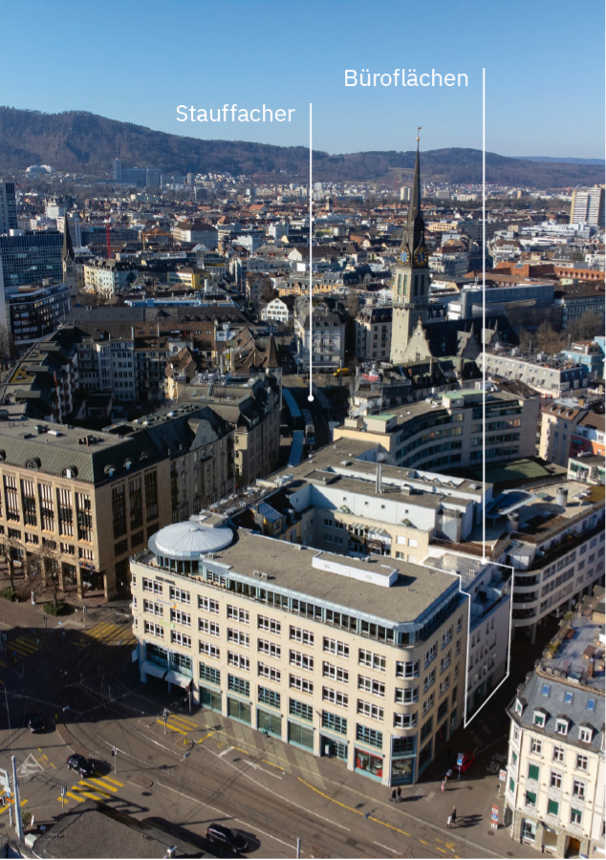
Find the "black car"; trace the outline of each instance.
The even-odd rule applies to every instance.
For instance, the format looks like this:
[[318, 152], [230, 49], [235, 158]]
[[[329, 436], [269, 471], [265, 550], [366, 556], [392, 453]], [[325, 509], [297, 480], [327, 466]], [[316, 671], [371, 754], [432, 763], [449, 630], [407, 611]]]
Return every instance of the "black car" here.
[[44, 724], [42, 719], [39, 714], [35, 713], [28, 713], [25, 717], [25, 727], [29, 728], [30, 732], [35, 733], [41, 732], [44, 728]]
[[248, 844], [247, 840], [240, 833], [220, 824], [212, 823], [206, 830], [206, 838], [211, 842], [224, 845], [235, 854], [242, 852], [247, 848]]
[[90, 777], [94, 775], [95, 769], [93, 763], [80, 754], [73, 754], [67, 758], [66, 764], [68, 768], [77, 772], [84, 777]]

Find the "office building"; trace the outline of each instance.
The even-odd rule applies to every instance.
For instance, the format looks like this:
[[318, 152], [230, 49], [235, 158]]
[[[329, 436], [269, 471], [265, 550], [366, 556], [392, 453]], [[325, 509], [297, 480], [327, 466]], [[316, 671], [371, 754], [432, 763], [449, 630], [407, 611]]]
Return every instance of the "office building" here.
[[574, 189], [571, 203], [570, 224], [587, 224], [599, 227], [604, 228], [605, 224], [605, 186], [601, 185], [588, 189], [582, 190]]
[[49, 282], [38, 285], [20, 286], [17, 291], [6, 298], [9, 327], [17, 347], [24, 346], [41, 339], [55, 331], [65, 319], [71, 308], [70, 291], [64, 282], [55, 283]]
[[463, 710], [468, 599], [460, 590], [458, 576], [401, 561], [358, 560], [314, 550], [240, 530], [236, 534], [214, 515], [206, 515], [167, 527], [151, 537], [149, 549], [131, 558], [134, 630], [139, 642], [139, 663], [142, 681], [152, 676], [193, 691], [194, 699], [205, 707], [314, 754], [337, 756], [348, 768], [386, 785], [414, 783], [461, 722]]
[[16, 206], [15, 187], [13, 182], [0, 182], [0, 233], [7, 233], [12, 229], [17, 229], [18, 227]]

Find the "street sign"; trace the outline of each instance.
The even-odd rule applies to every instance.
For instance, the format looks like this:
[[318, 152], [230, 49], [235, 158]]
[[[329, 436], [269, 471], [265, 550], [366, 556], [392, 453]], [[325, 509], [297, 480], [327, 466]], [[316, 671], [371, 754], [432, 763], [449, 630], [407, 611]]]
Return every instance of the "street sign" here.
[[507, 771], [505, 770], [500, 770], [499, 773], [499, 780], [501, 781], [505, 781], [507, 777]]
[[460, 753], [459, 753], [457, 757], [457, 767], [462, 767], [464, 759], [464, 754]]
[[493, 804], [492, 806], [491, 817], [492, 822], [498, 822], [498, 815], [499, 811], [497, 805]]

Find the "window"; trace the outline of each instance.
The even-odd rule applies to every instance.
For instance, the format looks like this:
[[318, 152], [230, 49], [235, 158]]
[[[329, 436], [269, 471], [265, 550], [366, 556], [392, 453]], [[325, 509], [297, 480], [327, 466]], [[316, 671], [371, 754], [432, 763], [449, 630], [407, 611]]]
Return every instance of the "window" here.
[[279, 683], [281, 680], [281, 671], [272, 666], [267, 665], [261, 662], [257, 662], [257, 674], [262, 677], [264, 677], [274, 682]]
[[429, 666], [434, 659], [436, 659], [437, 653], [437, 643], [435, 643], [425, 652], [425, 667]]
[[210, 657], [214, 659], [220, 659], [220, 649], [216, 646], [206, 642], [199, 640], [199, 653], [203, 653]]
[[533, 716], [533, 724], [537, 726], [542, 727], [545, 725], [545, 718], [544, 714], [536, 712], [535, 712]]
[[233, 642], [240, 645], [244, 647], [249, 647], [249, 636], [248, 634], [238, 630], [229, 628], [227, 630], [227, 639], [229, 642]]
[[543, 684], [541, 690], [541, 694], [542, 696], [549, 697], [550, 691], [550, 685], [548, 684]]
[[290, 639], [301, 643], [307, 645], [313, 646], [314, 642], [314, 634], [310, 631], [306, 630], [296, 627], [290, 626]]
[[198, 608], [201, 610], [206, 611], [217, 614], [219, 613], [219, 604], [216, 600], [209, 598], [205, 596], [198, 596]]
[[557, 719], [555, 729], [556, 733], [563, 735], [567, 735], [568, 729], [568, 725], [569, 725], [567, 720], [563, 720]]
[[289, 663], [294, 666], [301, 668], [307, 671], [313, 671], [314, 665], [314, 659], [312, 656], [296, 651], [290, 650], [289, 655]]
[[528, 772], [528, 779], [538, 780], [540, 771], [539, 767], [535, 765], [529, 765]]
[[588, 727], [579, 727], [579, 741], [585, 743], [591, 743], [592, 739], [592, 730]]
[[262, 629], [266, 630], [271, 633], [279, 635], [281, 632], [281, 623], [277, 620], [262, 616], [258, 615], [257, 623], [258, 629]]
[[322, 687], [322, 697], [323, 701], [327, 701], [342, 707], [348, 707], [348, 695], [342, 692], [333, 690], [333, 689], [326, 687]]
[[580, 825], [582, 820], [582, 812], [578, 810], [572, 809], [571, 808], [570, 823], [576, 825]]
[[583, 755], [577, 755], [576, 762], [576, 768], [586, 771], [588, 770], [588, 757]]
[[562, 781], [562, 777], [561, 773], [552, 771], [550, 775], [550, 786], [557, 789], [561, 789]]
[[380, 671], [385, 671], [385, 657], [367, 650], [359, 649], [359, 664]]
[[323, 651], [347, 658], [349, 657], [349, 646], [345, 643], [325, 637], [323, 639]]
[[449, 688], [450, 682], [450, 676], [448, 676], [440, 683], [439, 690], [439, 697], [440, 697], [445, 693], [446, 693]]
[[359, 724], [356, 724], [356, 740], [380, 749], [383, 744], [383, 737], [382, 732], [377, 731]]
[[347, 719], [326, 711], [322, 711], [322, 727], [340, 734], [347, 735]]
[[588, 710], [593, 711], [595, 711], [596, 702], [595, 699], [589, 698], [588, 697], [586, 706]]
[[394, 714], [394, 727], [397, 728], [406, 729], [415, 727], [417, 724], [417, 713], [416, 712], [409, 714]]
[[190, 614], [180, 610], [170, 609], [170, 618], [171, 622], [179, 623], [185, 626], [191, 626], [191, 616]]
[[553, 751], [553, 761], [564, 762], [565, 751], [563, 747], [558, 746], [554, 746]]
[[144, 632], [160, 638], [164, 638], [164, 628], [160, 625], [146, 620], [144, 623]]
[[357, 700], [357, 713], [381, 721], [384, 719], [384, 709], [375, 704], [366, 702], [362, 700]]
[[423, 688], [425, 693], [435, 682], [436, 678], [436, 672], [435, 668], [428, 673], [424, 680], [424, 686]]
[[200, 679], [220, 686], [220, 670], [212, 668], [201, 662], [200, 665]]
[[308, 721], [313, 721], [313, 717], [314, 711], [313, 706], [304, 703], [293, 699], [289, 699], [289, 714], [297, 718]]
[[235, 666], [246, 671], [250, 670], [250, 661], [248, 657], [235, 652], [229, 651], [227, 653], [227, 661], [229, 665]]
[[227, 605], [227, 618], [233, 620], [237, 621], [241, 623], [248, 624], [249, 622], [249, 613], [248, 611], [235, 606]]
[[536, 807], [536, 800], [537, 796], [535, 792], [527, 791], [525, 795], [525, 804], [530, 807]]
[[584, 782], [577, 780], [573, 780], [573, 787], [572, 796], [581, 799], [585, 799], [585, 791], [586, 787]]
[[228, 689], [236, 694], [247, 697], [250, 697], [250, 683], [249, 681], [230, 674], [228, 674]]
[[423, 741], [431, 734], [433, 726], [433, 717], [431, 717], [421, 726], [421, 741]]
[[515, 783], [514, 779], [510, 777], [509, 782], [509, 790], [512, 794], [515, 790]]
[[220, 628], [218, 623], [210, 621], [204, 618], [198, 618], [198, 625], [199, 631], [206, 633], [210, 635], [218, 637], [220, 634]]
[[179, 602], [189, 605], [191, 596], [190, 592], [171, 586], [169, 590], [170, 599]]
[[396, 688], [395, 693], [395, 702], [403, 704], [413, 703], [418, 701], [419, 687], [413, 688]]
[[518, 754], [514, 751], [512, 751], [511, 760], [511, 764], [515, 767], [517, 764], [518, 758]]
[[533, 753], [540, 754], [542, 749], [542, 741], [536, 739], [532, 739], [531, 742], [531, 753]]
[[294, 689], [296, 689], [304, 693], [313, 694], [313, 683], [307, 680], [291, 674], [289, 677], [289, 686]]
[[451, 661], [451, 651], [448, 651], [447, 654], [442, 657], [440, 661], [440, 672], [441, 674], [449, 668]]
[[265, 687], [259, 686], [258, 689], [258, 701], [263, 704], [279, 709], [281, 705], [281, 697], [280, 693]]
[[559, 808], [559, 802], [552, 800], [548, 800], [548, 804], [547, 813], [549, 815], [558, 816]]
[[411, 678], [419, 676], [420, 670], [420, 661], [405, 662], [396, 662], [396, 677]]
[[567, 690], [564, 694], [564, 702], [567, 704], [572, 704], [574, 696], [572, 692]]
[[431, 693], [429, 697], [427, 697], [423, 703], [423, 717], [433, 708], [435, 701], [435, 694]]
[[342, 683], [348, 683], [349, 678], [349, 674], [348, 670], [341, 668], [325, 661], [322, 662], [322, 671], [323, 677], [328, 677]]
[[377, 696], [384, 697], [385, 695], [385, 686], [384, 682], [372, 679], [373, 678], [362, 676], [358, 676], [358, 689]]
[[143, 611], [148, 612], [157, 616], [163, 616], [163, 609], [162, 605], [149, 600], [144, 599], [143, 604]]
[[[112, 505], [113, 527], [114, 539], [121, 536], [127, 532], [125, 486], [123, 485], [112, 487]], [[62, 502], [61, 495], [69, 491], [59, 490], [59, 518], [61, 522], [61, 512]], [[71, 497], [69, 503], [69, 519], [71, 524]], [[67, 532], [62, 532], [60, 526], [60, 533], [69, 533]]]
[[451, 626], [449, 629], [442, 634], [441, 641], [441, 648], [442, 650], [449, 644], [452, 639], [453, 631]]

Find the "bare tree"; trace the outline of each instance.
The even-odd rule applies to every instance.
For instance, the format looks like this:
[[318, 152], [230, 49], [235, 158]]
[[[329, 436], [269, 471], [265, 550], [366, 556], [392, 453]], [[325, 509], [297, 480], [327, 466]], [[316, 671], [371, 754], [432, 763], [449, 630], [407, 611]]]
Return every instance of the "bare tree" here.
[[0, 551], [7, 564], [10, 585], [12, 590], [15, 590], [15, 556], [18, 550], [22, 550], [21, 544], [15, 539], [6, 534], [0, 534]]
[[14, 339], [6, 325], [0, 325], [0, 370], [5, 370], [8, 360], [13, 357], [15, 352]]
[[539, 350], [549, 355], [553, 355], [560, 352], [564, 345], [564, 339], [562, 335], [558, 334], [545, 319], [540, 325], [536, 333], [536, 343]]

